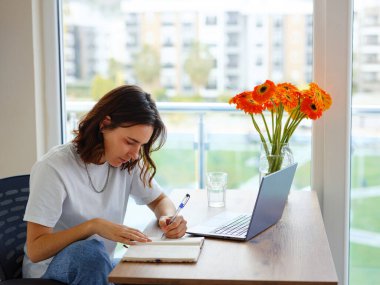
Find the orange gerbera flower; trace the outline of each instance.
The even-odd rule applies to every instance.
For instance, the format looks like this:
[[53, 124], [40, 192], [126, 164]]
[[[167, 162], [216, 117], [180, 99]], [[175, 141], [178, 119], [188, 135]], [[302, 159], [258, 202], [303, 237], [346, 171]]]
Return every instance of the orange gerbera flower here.
[[242, 110], [246, 113], [254, 114], [258, 114], [262, 112], [264, 110], [264, 106], [261, 104], [257, 104], [252, 98], [252, 91], [245, 91], [236, 95], [232, 98], [229, 101], [230, 104], [236, 104], [236, 109], [238, 109]]
[[327, 93], [325, 92], [323, 97], [322, 98], [324, 105], [323, 111], [324, 111], [328, 110], [331, 106], [332, 104], [332, 100], [331, 96]]
[[319, 107], [312, 99], [307, 97], [306, 99], [305, 97], [301, 103], [300, 109], [302, 113], [303, 113], [309, 118], [313, 120], [315, 120], [322, 116], [322, 108]]
[[278, 84], [276, 89], [276, 93], [284, 107], [284, 108], [289, 114], [298, 105], [300, 96], [300, 92], [297, 87], [292, 84], [288, 83], [280, 83], [282, 84]]
[[245, 91], [243, 92], [238, 94], [233, 97], [229, 100], [229, 104], [235, 104], [238, 106], [235, 108], [240, 109], [242, 109], [238, 107], [240, 106], [239, 102], [242, 97], [247, 97], [251, 96], [251, 93], [253, 92]]
[[317, 85], [317, 84], [313, 82], [309, 84], [310, 89], [313, 94], [315, 103], [321, 108], [324, 110], [322, 111], [329, 109], [332, 103], [332, 101], [331, 96]]
[[303, 90], [300, 92], [300, 96], [301, 100], [306, 99], [304, 98], [308, 98], [312, 100], [313, 100], [314, 95], [312, 91], [309, 89], [305, 90]]
[[259, 114], [263, 112], [264, 108], [265, 107], [261, 104], [258, 104], [255, 102], [251, 100], [250, 100], [242, 103], [243, 109], [246, 113], [253, 114]]
[[252, 96], [253, 100], [259, 104], [261, 104], [267, 102], [272, 96], [275, 92], [276, 88], [276, 86], [272, 81], [268, 80], [266, 80], [265, 83], [255, 86], [253, 91]]
[[266, 110], [270, 111], [275, 112], [277, 111], [276, 107], [279, 105], [279, 101], [272, 97], [271, 100], [266, 101], [263, 105], [263, 109]]

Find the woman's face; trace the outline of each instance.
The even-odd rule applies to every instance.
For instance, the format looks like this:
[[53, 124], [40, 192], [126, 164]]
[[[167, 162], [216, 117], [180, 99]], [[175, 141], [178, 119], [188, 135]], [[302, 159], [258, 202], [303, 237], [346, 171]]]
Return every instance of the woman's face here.
[[[139, 158], [140, 148], [149, 141], [152, 135], [153, 131], [153, 127], [149, 125], [136, 125], [129, 127], [119, 127], [115, 129], [111, 130], [106, 129], [102, 131], [104, 140], [104, 154], [101, 160], [101, 163], [108, 162], [111, 166], [115, 167], [119, 167], [124, 163], [130, 160], [135, 160]], [[107, 125], [107, 120], [109, 123], [109, 118], [107, 118], [103, 121], [102, 125]]]

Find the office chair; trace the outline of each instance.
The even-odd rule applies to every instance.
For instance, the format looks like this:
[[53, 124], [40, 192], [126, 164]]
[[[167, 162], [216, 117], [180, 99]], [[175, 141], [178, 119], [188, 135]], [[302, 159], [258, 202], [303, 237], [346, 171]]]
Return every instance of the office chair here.
[[63, 283], [53, 280], [36, 279], [32, 278], [26, 279], [22, 279], [22, 264], [24, 253], [23, 248], [26, 241], [26, 222], [23, 221], [23, 218], [29, 194], [29, 175], [23, 175], [0, 179], [0, 285], [50, 285], [58, 285]]

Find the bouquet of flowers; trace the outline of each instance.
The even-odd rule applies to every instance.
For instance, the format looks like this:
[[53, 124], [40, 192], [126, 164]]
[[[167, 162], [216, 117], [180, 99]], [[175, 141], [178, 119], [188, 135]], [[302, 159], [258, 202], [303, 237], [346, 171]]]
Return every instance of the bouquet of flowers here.
[[[321, 117], [324, 111], [330, 108], [332, 101], [331, 96], [314, 82], [309, 84], [308, 89], [300, 90], [291, 83], [281, 83], [277, 84], [267, 79], [263, 84], [258, 85], [254, 87], [253, 91], [245, 91], [236, 95], [230, 99], [229, 104], [236, 104], [236, 108], [241, 110], [250, 115], [253, 124], [259, 135], [268, 160], [268, 168], [267, 173], [271, 173], [281, 169], [282, 159], [280, 155], [282, 152], [282, 147], [287, 144], [300, 122], [305, 118], [315, 120]], [[266, 135], [262, 132], [257, 121], [257, 116], [262, 119]], [[263, 112], [267, 110], [270, 114], [271, 122], [268, 124]], [[288, 114], [287, 119], [284, 114]]]

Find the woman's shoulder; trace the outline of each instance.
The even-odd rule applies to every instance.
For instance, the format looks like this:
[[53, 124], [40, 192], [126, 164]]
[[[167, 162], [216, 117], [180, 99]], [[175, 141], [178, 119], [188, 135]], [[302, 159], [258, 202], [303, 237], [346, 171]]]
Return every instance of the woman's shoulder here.
[[72, 163], [75, 158], [75, 152], [73, 144], [70, 142], [68, 143], [55, 146], [52, 148], [44, 155], [38, 160], [37, 164], [46, 164], [57, 165], [61, 164]]

